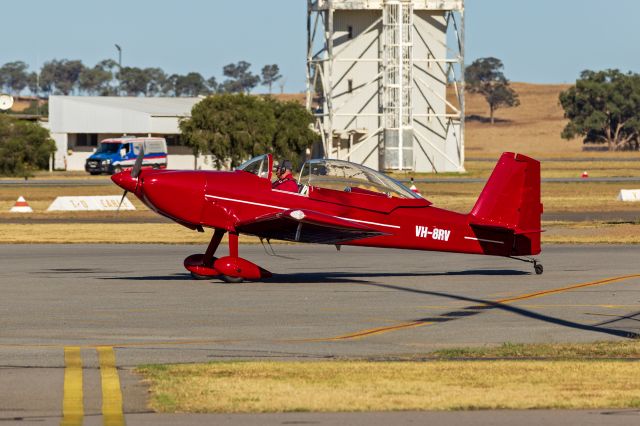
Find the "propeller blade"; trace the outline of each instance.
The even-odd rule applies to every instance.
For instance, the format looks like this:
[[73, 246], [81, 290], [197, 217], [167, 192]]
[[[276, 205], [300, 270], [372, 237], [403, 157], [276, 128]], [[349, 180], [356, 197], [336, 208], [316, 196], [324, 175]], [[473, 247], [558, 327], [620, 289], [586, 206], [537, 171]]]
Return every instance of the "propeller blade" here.
[[141, 170], [144, 156], [144, 146], [141, 146], [139, 153], [131, 172], [131, 177], [136, 178], [140, 175]]
[[125, 198], [129, 191], [125, 190], [119, 204], [117, 209], [117, 213], [119, 213], [121, 207]]

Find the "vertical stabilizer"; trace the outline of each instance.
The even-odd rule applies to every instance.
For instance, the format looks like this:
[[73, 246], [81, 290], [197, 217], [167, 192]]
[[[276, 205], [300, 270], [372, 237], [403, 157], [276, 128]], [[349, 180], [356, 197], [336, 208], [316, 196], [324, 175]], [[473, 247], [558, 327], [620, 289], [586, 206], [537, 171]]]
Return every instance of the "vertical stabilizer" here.
[[513, 246], [509, 255], [515, 256], [534, 255], [540, 252], [541, 217], [543, 210], [540, 195], [540, 163], [536, 160], [523, 155], [511, 153], [504, 153], [500, 159], [474, 207], [470, 214], [470, 224], [475, 227], [488, 228], [496, 228], [503, 231], [511, 231], [514, 235]]

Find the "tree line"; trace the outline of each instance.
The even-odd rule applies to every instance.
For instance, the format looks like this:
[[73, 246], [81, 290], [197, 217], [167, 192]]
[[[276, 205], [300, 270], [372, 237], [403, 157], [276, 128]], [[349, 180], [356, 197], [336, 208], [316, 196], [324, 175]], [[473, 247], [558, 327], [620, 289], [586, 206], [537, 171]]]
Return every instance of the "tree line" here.
[[[631, 72], [625, 73], [615, 69], [599, 71], [585, 70], [580, 75], [575, 84], [560, 94], [559, 98], [567, 123], [561, 134], [562, 139], [582, 138], [584, 144], [604, 144], [609, 151], [640, 151], [640, 74]], [[505, 107], [514, 107], [520, 104], [517, 93], [510, 87], [510, 82], [504, 75], [502, 62], [498, 58], [489, 57], [476, 60], [466, 68], [465, 74], [467, 91], [483, 95], [489, 107], [490, 121], [494, 125], [494, 114], [497, 109]]]
[[116, 96], [120, 95], [133, 96], [196, 96], [217, 93], [248, 93], [260, 85], [268, 87], [270, 94], [275, 83], [282, 82], [279, 88], [284, 89], [283, 77], [277, 64], [265, 65], [259, 74], [254, 74], [251, 69], [251, 64], [245, 61], [229, 64], [223, 67], [224, 81], [218, 82], [215, 76], [206, 78], [196, 71], [185, 74], [167, 74], [159, 67], [143, 68], [126, 66], [120, 67], [118, 63], [111, 59], [102, 60], [92, 67], [86, 66], [80, 60], [54, 59], [44, 63], [39, 72], [29, 70], [29, 66], [24, 61], [15, 61], [6, 63], [0, 67], [0, 90], [19, 96], [27, 89], [32, 95], [45, 96], [54, 94], [69, 95]]

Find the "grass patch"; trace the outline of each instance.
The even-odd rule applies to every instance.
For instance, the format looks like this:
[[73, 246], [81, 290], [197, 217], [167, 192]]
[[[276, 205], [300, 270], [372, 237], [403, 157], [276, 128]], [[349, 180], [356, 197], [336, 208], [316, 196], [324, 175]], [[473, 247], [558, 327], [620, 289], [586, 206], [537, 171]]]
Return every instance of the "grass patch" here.
[[314, 362], [220, 362], [200, 364], [141, 367], [139, 371], [151, 386], [151, 408], [160, 412], [224, 413], [309, 412], [499, 409], [561, 409], [630, 408], [639, 406], [640, 388], [637, 383], [640, 364], [635, 362], [579, 360], [545, 361], [536, 360], [464, 361], [437, 361], [425, 362], [402, 361], [398, 362], [348, 361]]
[[618, 223], [596, 222], [550, 222], [542, 225], [546, 231], [543, 235], [543, 243], [566, 244], [640, 244], [640, 223]]
[[[161, 224], [152, 224], [146, 223], [136, 224], [102, 223], [89, 224], [81, 223], [23, 224], [0, 224], [0, 243], [8, 244], [192, 244], [207, 245], [211, 238], [211, 232], [199, 233], [173, 223]], [[258, 238], [243, 235], [239, 237], [241, 243], [260, 243]], [[227, 241], [226, 236], [223, 241]]]
[[629, 340], [618, 342], [600, 342], [584, 344], [520, 344], [508, 343], [495, 347], [471, 348], [457, 348], [440, 350], [430, 353], [428, 358], [446, 360], [463, 358], [468, 359], [529, 359], [533, 358], [540, 359], [566, 360], [620, 359], [640, 359], [640, 340]]
[[[0, 243], [9, 244], [171, 244], [192, 244], [207, 245], [211, 237], [211, 232], [199, 233], [173, 223], [112, 223], [42, 223], [24, 224], [0, 223]], [[543, 243], [600, 244], [640, 244], [640, 223], [573, 222], [545, 222], [542, 227], [547, 231], [543, 235]], [[240, 243], [259, 244], [259, 238], [241, 235]], [[271, 243], [287, 243], [275, 240]]]

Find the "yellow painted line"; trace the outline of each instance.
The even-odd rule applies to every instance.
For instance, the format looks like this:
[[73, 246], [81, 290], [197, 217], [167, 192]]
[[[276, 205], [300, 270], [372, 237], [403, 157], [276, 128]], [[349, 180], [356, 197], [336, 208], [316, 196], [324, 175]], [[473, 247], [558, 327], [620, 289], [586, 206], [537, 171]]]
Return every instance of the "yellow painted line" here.
[[326, 338], [291, 340], [287, 340], [290, 342], [322, 342], [346, 340], [353, 340], [362, 338], [377, 334], [380, 334], [398, 330], [412, 328], [432, 324], [434, 323], [432, 322], [414, 321], [412, 322], [403, 323], [390, 326], [386, 326], [368, 329], [354, 333], [338, 336]]
[[81, 426], [83, 423], [84, 410], [83, 403], [83, 376], [81, 350], [80, 347], [65, 347], [64, 351], [65, 369], [64, 374], [63, 397], [63, 417], [61, 422], [61, 426]]
[[532, 293], [522, 295], [495, 301], [494, 303], [506, 304], [522, 300], [526, 300], [574, 290], [587, 287], [599, 286], [636, 278], [640, 278], [640, 274], [631, 274], [633, 275], [628, 275], [610, 278], [597, 281], [582, 283], [560, 288]]
[[[500, 305], [509, 304], [514, 302], [547, 296], [587, 287], [597, 286], [615, 283], [626, 280], [640, 278], [640, 274], [632, 274], [579, 284], [548, 290], [525, 294], [504, 299], [497, 300], [473, 307], [474, 308], [482, 308], [500, 304]], [[435, 321], [412, 321], [389, 326], [368, 329], [335, 337], [311, 339], [301, 339], [296, 341], [303, 342], [325, 342], [347, 340], [354, 340], [395, 331], [435, 324]]]
[[125, 425], [123, 410], [123, 401], [118, 372], [116, 368], [115, 353], [113, 347], [97, 347], [102, 385], [102, 413], [104, 426], [121, 426]]

